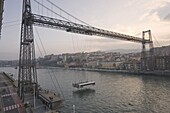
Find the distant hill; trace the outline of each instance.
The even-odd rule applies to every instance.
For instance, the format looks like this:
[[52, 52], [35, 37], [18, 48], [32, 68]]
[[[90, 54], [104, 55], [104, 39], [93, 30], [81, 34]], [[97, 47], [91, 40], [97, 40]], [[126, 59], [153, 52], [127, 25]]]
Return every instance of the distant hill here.
[[137, 53], [142, 51], [139, 49], [114, 49], [112, 50], [107, 50], [104, 52], [114, 52], [127, 53]]

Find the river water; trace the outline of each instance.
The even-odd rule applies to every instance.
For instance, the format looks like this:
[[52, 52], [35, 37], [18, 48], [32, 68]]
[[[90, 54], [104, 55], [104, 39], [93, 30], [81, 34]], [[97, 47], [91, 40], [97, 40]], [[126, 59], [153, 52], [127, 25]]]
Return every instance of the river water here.
[[[41, 87], [57, 91], [58, 91], [65, 96], [63, 96], [64, 100], [63, 105], [59, 110], [63, 113], [71, 113], [74, 105], [75, 105], [76, 113], [170, 113], [170, 77], [153, 76], [145, 75], [133, 75], [119, 74], [104, 72], [77, 71], [75, 70], [65, 70], [60, 68], [54, 69], [38, 69], [38, 80]], [[96, 86], [90, 86], [84, 89], [78, 90], [72, 87], [73, 82], [85, 81], [88, 80], [92, 80], [96, 81]], [[0, 68], [0, 71], [3, 71], [13, 73], [15, 78], [17, 74], [17, 70], [13, 68]], [[57, 84], [55, 77], [57, 78], [60, 88]], [[54, 86], [53, 81], [57, 86]], [[62, 92], [58, 89], [61, 88]]]

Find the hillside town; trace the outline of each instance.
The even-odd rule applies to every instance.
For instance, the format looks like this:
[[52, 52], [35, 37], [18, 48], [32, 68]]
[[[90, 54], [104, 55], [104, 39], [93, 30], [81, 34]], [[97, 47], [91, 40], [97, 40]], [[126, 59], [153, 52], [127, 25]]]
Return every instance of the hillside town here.
[[136, 70], [140, 69], [140, 53], [136, 53], [122, 54], [118, 52], [112, 53], [113, 52], [106, 53], [108, 52], [97, 51], [96, 52], [92, 52], [86, 53], [87, 52], [69, 54], [68, 52], [67, 54], [53, 55], [54, 54], [44, 56], [44, 58], [39, 58], [38, 61], [38, 65], [41, 66], [54, 66], [70, 68], [103, 68], [108, 69], [125, 70], [125, 69], [132, 70]]
[[[38, 58], [37, 61], [37, 65], [40, 66], [53, 66], [69, 68], [92, 68], [103, 69], [122, 70], [133, 70], [135, 71], [142, 70], [141, 65], [142, 67], [143, 63], [141, 59], [141, 53], [128, 53], [124, 54], [119, 52], [107, 52], [97, 51], [95, 52], [86, 52], [72, 53], [68, 53], [56, 55], [53, 54], [44, 56], [43, 58]], [[161, 47], [154, 48], [150, 51], [147, 51], [145, 54], [147, 55], [143, 59], [145, 62], [146, 71], [157, 70], [170, 70], [170, 46], [165, 46]], [[152, 50], [152, 55], [150, 55], [150, 53]]]
[[[150, 51], [145, 52], [145, 54], [146, 54], [144, 58], [141, 58], [141, 54], [140, 52], [134, 53], [130, 53], [110, 52], [99, 51], [93, 52], [85, 52], [71, 53], [67, 53], [56, 55], [52, 54], [37, 58], [37, 68], [40, 68], [48, 66], [52, 67], [56, 67], [75, 68], [85, 68], [100, 69], [119, 70], [124, 70], [137, 71], [142, 70], [142, 67], [146, 67], [143, 70], [147, 71], [160, 70], [170, 70], [170, 46], [164, 46], [162, 47], [158, 47], [154, 48]], [[0, 61], [0, 67], [14, 67], [18, 66], [18, 61], [16, 60], [12, 60], [14, 61]], [[150, 53], [152, 50], [152, 55], [150, 55]], [[145, 66], [144, 66], [143, 61], [145, 62]]]

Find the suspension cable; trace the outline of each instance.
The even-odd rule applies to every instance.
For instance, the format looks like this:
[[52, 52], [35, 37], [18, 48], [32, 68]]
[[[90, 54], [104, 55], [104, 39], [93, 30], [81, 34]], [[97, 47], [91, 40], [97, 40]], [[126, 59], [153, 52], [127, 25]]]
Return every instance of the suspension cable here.
[[[58, 80], [54, 73], [53, 69], [52, 72], [52, 73], [55, 79], [55, 81], [56, 81], [60, 91], [64, 99], [65, 99], [64, 95], [62, 91]], [[46, 54], [47, 56], [46, 51], [42, 42], [39, 34], [37, 29], [35, 27], [37, 35], [40, 41], [42, 47], [45, 54], [45, 56]], [[49, 70], [49, 68], [47, 68], [48, 71], [50, 75], [50, 77], [56, 90], [58, 91], [53, 79], [51, 74]], [[43, 56], [43, 55], [42, 54], [42, 56]]]
[[141, 32], [138, 33], [133, 36], [137, 36], [141, 35]]
[[62, 11], [73, 18], [81, 22], [82, 23], [87, 24], [85, 25], [91, 26], [89, 24], [79, 19], [71, 14], [64, 10], [60, 7], [53, 3], [49, 0], [46, 1], [48, 2], [54, 6]]
[[35, 30], [40, 41], [40, 43], [42, 47], [45, 54], [46, 55], [47, 54], [42, 42], [39, 34], [37, 29], [36, 28], [35, 26]]
[[34, 0], [34, 1], [43, 7], [55, 14], [68, 21], [71, 22], [71, 21], [57, 13], [52, 10], [39, 2], [36, 0]]
[[37, 41], [36, 42], [36, 38], [35, 40], [36, 44], [41, 55], [42, 57], [43, 53], [41, 51]]
[[160, 45], [160, 44], [154, 35], [152, 33], [152, 36], [158, 45], [159, 47]]
[[[57, 93], [58, 91], [53, 79], [52, 80], [52, 76], [48, 68], [47, 69], [49, 74], [53, 84], [55, 89], [56, 89]], [[42, 53], [38, 43], [35, 39], [36, 44], [41, 55], [42, 57], [43, 55], [43, 53]], [[38, 32], [36, 32], [38, 36], [39, 38], [39, 36]]]

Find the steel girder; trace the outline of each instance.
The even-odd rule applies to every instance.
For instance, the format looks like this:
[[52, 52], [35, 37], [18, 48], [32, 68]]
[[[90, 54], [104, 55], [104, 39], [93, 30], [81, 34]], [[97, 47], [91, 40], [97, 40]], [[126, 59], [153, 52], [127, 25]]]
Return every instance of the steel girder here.
[[30, 14], [32, 15], [31, 17], [32, 23], [36, 26], [51, 28], [57, 29], [59, 30], [63, 30], [69, 32], [81, 34], [87, 35], [91, 35], [91, 36], [93, 35], [102, 37], [106, 37], [109, 38], [122, 40], [135, 42], [140, 43], [152, 43], [152, 41], [148, 39], [143, 40], [142, 38], [137, 37], [123, 34], [119, 33], [106, 30], [100, 29], [95, 27], [84, 25], [79, 24], [63, 20], [61, 20], [53, 18], [48, 17], [35, 14]]

